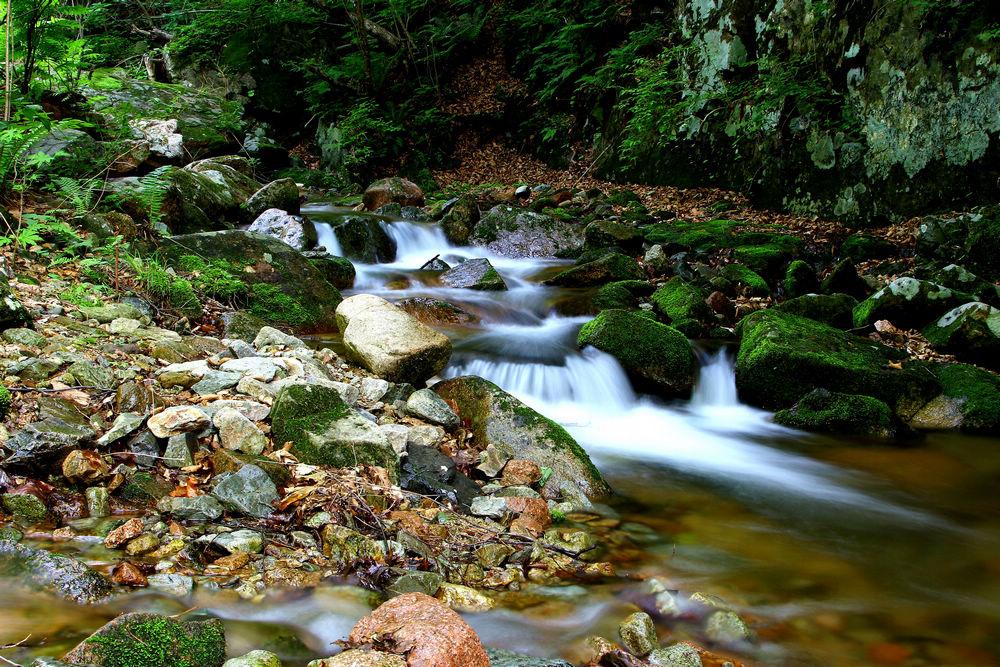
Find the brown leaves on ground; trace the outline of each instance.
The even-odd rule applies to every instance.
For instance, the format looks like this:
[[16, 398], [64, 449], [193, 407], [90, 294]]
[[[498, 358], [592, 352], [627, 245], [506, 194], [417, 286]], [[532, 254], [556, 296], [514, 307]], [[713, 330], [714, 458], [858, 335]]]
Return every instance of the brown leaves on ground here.
[[879, 320], [874, 325], [875, 330], [868, 338], [891, 347], [905, 351], [911, 358], [926, 361], [956, 362], [956, 358], [952, 355], [943, 354], [932, 349], [930, 344], [920, 331], [913, 330], [905, 330], [897, 327], [887, 320]]
[[456, 613], [434, 598], [421, 593], [408, 593], [386, 602], [356, 624], [350, 633], [349, 641], [354, 647], [374, 646], [379, 649], [407, 656], [407, 667], [490, 667], [490, 661], [475, 631]]

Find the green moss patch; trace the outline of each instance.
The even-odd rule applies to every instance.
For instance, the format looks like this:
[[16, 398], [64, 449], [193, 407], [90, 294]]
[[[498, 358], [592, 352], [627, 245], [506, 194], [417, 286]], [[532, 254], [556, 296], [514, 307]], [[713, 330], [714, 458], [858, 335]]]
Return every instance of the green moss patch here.
[[921, 365], [940, 382], [944, 395], [961, 401], [962, 430], [974, 433], [993, 434], [1000, 433], [1000, 377], [976, 367], [963, 364], [926, 363]]
[[63, 660], [70, 664], [93, 665], [100, 667], [221, 667], [226, 658], [224, 628], [221, 620], [216, 619], [194, 622], [184, 622], [156, 614], [134, 613], [120, 616], [103, 627], [70, 652]]
[[686, 282], [681, 277], [674, 277], [653, 293], [651, 299], [658, 312], [670, 319], [670, 324], [689, 337], [698, 337], [704, 334], [707, 325], [715, 322], [714, 313], [705, 301], [708, 295], [701, 288]]
[[760, 274], [741, 264], [727, 264], [719, 270], [719, 275], [728, 281], [743, 287], [755, 296], [766, 296], [771, 292], [768, 283]]
[[802, 430], [874, 437], [886, 439], [892, 438], [895, 433], [894, 420], [892, 410], [881, 400], [868, 396], [833, 392], [823, 389], [816, 389], [806, 395], [791, 408], [777, 412], [774, 418], [777, 423], [793, 428]]
[[741, 338], [736, 367], [737, 383], [742, 400], [767, 408], [789, 407], [815, 388], [824, 388], [835, 392], [870, 395], [884, 401], [900, 414], [910, 414], [938, 392], [938, 385], [932, 376], [914, 367], [896, 368], [889, 365], [905, 356], [902, 352], [800, 316], [771, 309], [752, 313], [741, 321], [738, 328]]
[[672, 396], [688, 396], [693, 385], [696, 367], [696, 361], [690, 344], [686, 336], [674, 328], [652, 320], [640, 314], [623, 310], [606, 310], [582, 327], [577, 340], [578, 346], [583, 347], [590, 345], [615, 357], [629, 374], [645, 385], [654, 387], [658, 392]]

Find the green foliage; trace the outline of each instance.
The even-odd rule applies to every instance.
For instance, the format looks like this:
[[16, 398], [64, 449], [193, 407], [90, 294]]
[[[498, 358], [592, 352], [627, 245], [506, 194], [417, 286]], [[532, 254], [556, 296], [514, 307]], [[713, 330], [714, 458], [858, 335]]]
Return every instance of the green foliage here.
[[146, 259], [132, 255], [127, 260], [139, 282], [149, 295], [160, 302], [188, 317], [198, 317], [203, 313], [202, 305], [190, 281], [177, 275], [170, 269], [165, 268], [156, 257]]
[[70, 91], [76, 89], [83, 73], [96, 59], [83, 33], [83, 25], [91, 10], [90, 5], [69, 0], [12, 0], [6, 5], [17, 16], [11, 25], [12, 60], [15, 66], [13, 73], [20, 95], [36, 97], [44, 90]]
[[178, 268], [185, 272], [190, 273], [189, 280], [197, 292], [207, 295], [222, 302], [233, 303], [236, 298], [247, 293], [247, 285], [236, 277], [240, 269], [226, 261], [221, 259], [206, 260], [194, 255], [184, 255], [178, 261]]
[[107, 295], [112, 292], [106, 285], [96, 285], [86, 282], [82, 282], [74, 285], [60, 293], [60, 299], [67, 302], [78, 306], [89, 307], [96, 307], [103, 304], [102, 295]]

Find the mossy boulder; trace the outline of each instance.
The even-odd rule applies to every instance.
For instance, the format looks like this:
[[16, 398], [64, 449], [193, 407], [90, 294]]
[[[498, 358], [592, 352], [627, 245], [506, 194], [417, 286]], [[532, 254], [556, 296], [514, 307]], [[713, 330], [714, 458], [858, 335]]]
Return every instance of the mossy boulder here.
[[799, 297], [791, 298], [773, 307], [777, 310], [797, 315], [821, 322], [842, 329], [848, 329], [853, 328], [853, 310], [858, 304], [857, 299], [845, 294], [805, 294]]
[[991, 206], [968, 213], [951, 216], [927, 216], [920, 221], [917, 234], [917, 257], [949, 263], [961, 264], [991, 281], [1000, 280], [1000, 264], [996, 261], [1000, 253], [1000, 206]]
[[588, 249], [601, 248], [618, 248], [627, 253], [631, 254], [639, 251], [643, 242], [643, 234], [635, 228], [621, 223], [607, 220], [597, 220], [587, 225], [584, 229], [585, 242], [584, 247]]
[[660, 244], [668, 255], [673, 254], [681, 250], [711, 251], [724, 248], [732, 248], [739, 243], [739, 232], [740, 222], [721, 219], [698, 223], [678, 219], [646, 226], [641, 229], [648, 244]]
[[12, 579], [78, 604], [96, 604], [106, 601], [112, 594], [113, 588], [109, 581], [80, 561], [68, 556], [58, 555], [45, 550], [0, 539], [0, 576]]
[[808, 431], [825, 432], [885, 439], [894, 438], [896, 431], [893, 412], [883, 401], [869, 396], [834, 392], [823, 389], [816, 389], [802, 397], [793, 407], [777, 412], [774, 417], [775, 422], [788, 427]]
[[890, 257], [898, 250], [896, 245], [884, 239], [864, 234], [854, 234], [843, 241], [840, 250], [840, 257], [848, 258], [855, 262], [859, 262]]
[[728, 264], [719, 269], [719, 275], [742, 290], [754, 296], [766, 296], [771, 292], [768, 283], [760, 274], [741, 264]]
[[329, 283], [338, 289], [352, 289], [356, 278], [356, 269], [351, 261], [344, 257], [338, 257], [324, 253], [320, 255], [307, 255], [311, 263], [323, 273]]
[[689, 337], [701, 337], [715, 321], [715, 314], [706, 302], [708, 295], [704, 290], [678, 277], [674, 277], [654, 292], [652, 296], [652, 301], [657, 311], [669, 319], [671, 325]]
[[471, 244], [488, 248], [493, 253], [508, 257], [520, 258], [531, 257], [553, 257], [581, 246], [583, 242], [583, 233], [579, 225], [558, 220], [550, 216], [507, 205], [501, 204], [494, 207], [484, 214], [475, 225], [468, 240]]
[[348, 215], [332, 223], [334, 233], [340, 245], [340, 253], [349, 259], [368, 264], [383, 263], [391, 262], [395, 259], [397, 250], [395, 241], [388, 235], [380, 219], [367, 215]]
[[648, 281], [628, 280], [609, 283], [600, 287], [596, 292], [592, 300], [593, 307], [598, 311], [608, 309], [621, 309], [630, 310], [638, 307], [640, 297], [649, 297], [655, 289]]
[[808, 263], [802, 260], [795, 260], [790, 263], [786, 271], [783, 285], [786, 296], [791, 297], [796, 297], [816, 292], [819, 288], [819, 283], [815, 269]]
[[771, 309], [751, 313], [740, 322], [738, 329], [741, 339], [736, 366], [736, 379], [741, 398], [748, 403], [771, 409], [789, 407], [816, 387], [842, 393], [870, 395], [887, 403], [899, 416], [908, 417], [938, 392], [938, 386], [933, 377], [913, 366], [896, 367], [905, 354], [899, 351], [807, 318]]
[[594, 319], [584, 325], [579, 333], [577, 343], [579, 347], [592, 346], [615, 357], [629, 374], [640, 385], [653, 388], [660, 394], [682, 397], [689, 396], [694, 383], [697, 364], [691, 345], [686, 336], [673, 328], [650, 319], [638, 313], [621, 310], [604, 310]]
[[630, 257], [617, 253], [610, 253], [588, 262], [583, 263], [565, 270], [546, 280], [544, 284], [552, 286], [573, 287], [585, 287], [601, 285], [610, 282], [615, 282], [629, 280], [640, 280], [645, 277], [644, 271], [637, 261]]
[[1000, 377], [977, 367], [963, 364], [921, 363], [921, 367], [934, 376], [942, 387], [941, 394], [925, 404], [909, 423], [915, 428], [926, 430], [944, 430], [957, 428], [970, 433], [995, 435], [1000, 434]]
[[910, 277], [902, 277], [896, 279], [855, 307], [853, 315], [854, 326], [858, 328], [869, 326], [880, 320], [888, 320], [898, 327], [909, 328], [919, 328], [938, 318], [965, 302], [973, 300], [971, 296], [958, 293], [944, 286]]
[[0, 331], [6, 330], [12, 328], [25, 327], [29, 328], [33, 326], [31, 316], [27, 309], [21, 302], [7, 282], [3, 279], [0, 279]]
[[430, 326], [473, 324], [479, 321], [476, 316], [449, 302], [443, 300], [426, 297], [413, 297], [396, 302], [397, 306], [421, 322]]
[[275, 398], [271, 411], [272, 431], [275, 441], [283, 445], [291, 441], [293, 451], [302, 463], [340, 467], [351, 467], [361, 465], [375, 465], [385, 468], [394, 479], [398, 479], [399, 469], [398, 456], [376, 424], [362, 416], [345, 403], [336, 389], [319, 384], [302, 384], [284, 387]]
[[[335, 309], [342, 300], [340, 293], [310, 261], [285, 243], [268, 236], [234, 230], [171, 237], [165, 240], [160, 250], [168, 265], [182, 271], [195, 269], [205, 289], [214, 289], [206, 280], [210, 276], [215, 277], [214, 288], [232, 292], [231, 298], [247, 300], [249, 312], [272, 324], [277, 323], [308, 330], [331, 330], [335, 328]], [[208, 274], [203, 266], [191, 264], [198, 259], [215, 272]]]
[[823, 293], [830, 294], [838, 293], [847, 294], [857, 299], [863, 299], [872, 291], [867, 282], [860, 277], [854, 264], [847, 258], [837, 263], [822, 281], [820, 289]]
[[63, 661], [71, 665], [85, 665], [89, 667], [221, 667], [227, 657], [223, 622], [219, 619], [208, 619], [200, 621], [181, 621], [171, 617], [148, 613], [129, 613], [118, 617], [99, 629], [64, 656]]
[[244, 204], [246, 220], [255, 220], [266, 210], [274, 208], [281, 210], [289, 214], [295, 215], [300, 212], [300, 197], [299, 190], [294, 180], [290, 178], [283, 178], [268, 183], [252, 194]]
[[475, 199], [469, 196], [462, 196], [448, 206], [440, 220], [441, 228], [450, 242], [456, 245], [463, 246], [468, 244], [473, 230], [480, 218], [480, 213], [478, 205]]
[[1000, 369], [1000, 309], [978, 302], [970, 302], [949, 311], [924, 329], [924, 334], [934, 348], [953, 354], [962, 359], [972, 361], [996, 369]]
[[544, 497], [550, 498], [586, 496], [593, 499], [606, 497], [611, 493], [609, 488], [587, 454], [563, 427], [532, 409], [494, 384], [480, 377], [466, 376], [437, 383], [432, 389], [452, 405], [473, 434], [474, 443], [495, 459], [507, 460], [518, 459], [530, 460], [553, 471], [542, 490]]
[[439, 276], [442, 283], [453, 288], [461, 288], [482, 291], [507, 291], [507, 285], [488, 259], [481, 258], [467, 260], [446, 271]]
[[938, 270], [933, 272], [931, 279], [935, 282], [956, 291], [972, 295], [976, 300], [987, 303], [995, 307], [1000, 307], [1000, 286], [985, 280], [962, 266], [954, 264], [950, 264]]

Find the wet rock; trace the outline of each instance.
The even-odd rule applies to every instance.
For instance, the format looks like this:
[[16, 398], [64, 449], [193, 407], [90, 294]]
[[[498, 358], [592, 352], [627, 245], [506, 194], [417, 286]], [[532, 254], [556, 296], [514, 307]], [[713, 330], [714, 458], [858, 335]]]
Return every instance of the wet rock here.
[[647, 658], [650, 664], [656, 667], [702, 667], [703, 665], [699, 651], [691, 644], [685, 642], [681, 642], [671, 646], [654, 650]]
[[469, 424], [478, 446], [497, 451], [504, 464], [511, 459], [526, 459], [553, 471], [543, 490], [543, 495], [554, 498], [561, 495], [601, 497], [607, 495], [610, 490], [585, 452], [562, 427], [533, 410], [489, 381], [471, 375], [438, 383], [433, 389], [444, 399], [457, 406], [459, 415]]
[[492, 252], [503, 256], [516, 258], [535, 257], [555, 257], [559, 252], [581, 247], [583, 240], [582, 229], [578, 226], [559, 221], [549, 216], [501, 204], [496, 206], [483, 215], [475, 225], [469, 239], [473, 245], [484, 246]]
[[246, 230], [275, 238], [300, 251], [309, 249], [315, 246], [317, 242], [317, 235], [313, 223], [307, 218], [303, 216], [290, 214], [284, 210], [276, 208], [270, 208], [260, 213]]
[[458, 246], [467, 246], [473, 229], [480, 218], [480, 213], [478, 205], [474, 198], [469, 196], [462, 196], [448, 205], [440, 221], [441, 227], [449, 241]]
[[91, 441], [95, 433], [88, 425], [77, 423], [70, 423], [55, 417], [50, 417], [41, 421], [29, 424], [11, 438], [6, 444], [7, 449], [13, 451], [4, 461], [4, 465], [12, 468], [37, 466], [44, 465]]
[[215, 521], [223, 515], [223, 507], [215, 497], [204, 495], [193, 497], [170, 497], [162, 498], [157, 506], [160, 511], [168, 512], [178, 519], [198, 522]]
[[706, 302], [708, 295], [704, 290], [675, 276], [653, 293], [652, 300], [657, 311], [669, 318], [671, 325], [689, 337], [698, 337], [704, 334], [708, 327], [716, 322], [713, 312]]
[[638, 252], [641, 248], [643, 241], [643, 234], [635, 228], [621, 223], [607, 220], [597, 220], [587, 225], [584, 230], [585, 243], [584, 248], [589, 249], [616, 248], [630, 254]]
[[241, 529], [228, 533], [220, 533], [202, 536], [198, 538], [198, 542], [206, 542], [219, 547], [231, 554], [245, 553], [250, 554], [260, 553], [264, 547], [264, 537], [262, 533], [246, 529]]
[[95, 518], [110, 516], [110, 500], [108, 490], [104, 487], [90, 487], [85, 490], [85, 496], [87, 507], [88, 516]]
[[297, 186], [292, 178], [283, 178], [268, 183], [255, 192], [246, 202], [245, 207], [248, 219], [253, 220], [269, 209], [278, 209], [297, 215], [300, 211], [300, 194]]
[[190, 406], [174, 406], [166, 409], [148, 418], [147, 425], [150, 431], [158, 438], [167, 438], [189, 432], [198, 432], [209, 426], [210, 422], [208, 415], [201, 409]]
[[50, 516], [44, 501], [35, 494], [24, 492], [11, 492], [0, 495], [0, 504], [6, 512], [13, 516], [15, 522], [23, 526], [29, 526], [44, 522]]
[[1000, 378], [989, 372], [973, 366], [962, 364], [926, 363], [921, 367], [934, 376], [942, 386], [942, 393], [930, 401], [919, 410], [909, 424], [915, 428], [926, 430], [938, 430], [958, 428], [969, 433], [992, 434], [1000, 433], [1000, 401], [996, 400], [1000, 392]]
[[32, 586], [79, 604], [94, 604], [102, 602], [112, 595], [112, 585], [99, 574], [74, 558], [54, 554], [47, 551], [8, 541], [0, 540], [0, 576], [18, 578]]
[[904, 356], [901, 352], [809, 319], [770, 309], [749, 314], [740, 323], [741, 342], [736, 364], [736, 379], [741, 398], [754, 405], [769, 408], [789, 407], [814, 388], [823, 388], [833, 392], [868, 395], [880, 399], [901, 416], [908, 417], [939, 392], [933, 376], [907, 365], [896, 369], [889, 364]]
[[909, 277], [902, 277], [893, 281], [887, 286], [856, 306], [853, 312], [854, 326], [859, 328], [871, 325], [877, 321], [885, 319], [902, 328], [921, 327], [936, 319], [965, 302], [974, 300], [968, 295], [961, 295], [943, 286]]
[[473, 324], [479, 321], [476, 316], [446, 301], [424, 297], [414, 297], [399, 301], [395, 304], [425, 324], [431, 326], [454, 325]]
[[403, 657], [379, 651], [364, 649], [350, 649], [332, 657], [310, 662], [307, 667], [407, 667], [407, 662]]
[[220, 449], [215, 451], [212, 458], [213, 468], [216, 474], [227, 472], [236, 472], [248, 464], [253, 464], [265, 471], [277, 486], [282, 486], [290, 480], [290, 473], [287, 467], [277, 462], [262, 456], [255, 456], [232, 450]]
[[357, 295], [345, 300], [337, 309], [337, 318], [348, 353], [364, 367], [381, 377], [394, 382], [420, 382], [438, 373], [443, 369], [451, 355], [451, 344], [447, 337], [437, 332], [383, 299], [370, 295]]
[[[494, 608], [496, 604], [494, 600], [484, 593], [464, 585], [448, 583], [442, 583], [437, 591], [436, 598], [454, 610], [461, 613], [480, 613]], [[495, 667], [495, 663], [491, 662], [491, 667]]]
[[468, 289], [483, 291], [502, 291], [507, 290], [507, 286], [500, 274], [496, 271], [487, 258], [467, 260], [448, 270], [440, 275], [441, 282], [448, 287]]
[[454, 460], [433, 448], [410, 445], [407, 449], [408, 454], [401, 467], [400, 486], [405, 489], [449, 501], [458, 506], [468, 507], [479, 491], [479, 487], [462, 473], [456, 470]]
[[406, 413], [433, 424], [438, 425], [450, 430], [454, 429], [461, 425], [461, 421], [448, 404], [430, 389], [422, 389], [414, 392], [406, 401]]
[[96, 441], [97, 446], [104, 447], [130, 435], [139, 429], [145, 421], [145, 415], [124, 412], [118, 415], [109, 430]]
[[282, 667], [282, 664], [278, 656], [268, 651], [258, 650], [254, 650], [244, 655], [227, 660], [222, 667]]
[[371, 560], [384, 560], [385, 550], [383, 544], [371, 539], [352, 529], [342, 526], [327, 524], [322, 529], [321, 534], [324, 552], [333, 562], [338, 564], [342, 569], [349, 569], [359, 562]]
[[143, 521], [138, 518], [134, 518], [127, 521], [113, 530], [105, 537], [104, 546], [110, 549], [115, 549], [141, 534], [143, 530]]
[[687, 397], [693, 387], [697, 364], [691, 345], [686, 336], [677, 330], [635, 312], [620, 310], [607, 310], [601, 312], [595, 319], [583, 326], [578, 336], [577, 344], [581, 347], [592, 346], [615, 357], [626, 371], [642, 386], [653, 388], [659, 393], [671, 396]]
[[176, 435], [169, 438], [163, 454], [163, 461], [164, 465], [170, 468], [180, 469], [193, 465], [193, 452], [197, 445], [197, 439], [195, 435], [191, 433], [185, 433]]
[[809, 431], [828, 432], [863, 436], [886, 440], [891, 439], [897, 434], [892, 411], [884, 402], [869, 396], [833, 392], [823, 389], [816, 389], [803, 397], [791, 408], [777, 412], [774, 417], [775, 422], [792, 428]]
[[176, 667], [183, 664], [204, 667], [221, 667], [225, 660], [226, 646], [222, 621], [218, 619], [182, 622], [169, 617], [146, 613], [128, 613], [114, 619], [78, 645], [63, 657], [63, 661], [73, 665], [86, 665], [92, 667], [118, 667], [126, 665], [141, 665], [145, 667]]
[[433, 572], [401, 570], [399, 575], [386, 589], [387, 593], [392, 596], [404, 595], [410, 593], [421, 593], [425, 595], [434, 596], [442, 584], [443, 578], [440, 574]]
[[348, 406], [335, 389], [319, 385], [291, 385], [283, 388], [275, 399], [271, 414], [273, 435], [276, 443], [293, 443], [293, 451], [303, 463], [348, 467], [365, 464], [377, 465], [387, 469], [393, 478], [398, 477], [398, 457], [377, 425], [362, 416]]
[[355, 266], [349, 259], [330, 255], [324, 251], [320, 252], [314, 251], [308, 255], [309, 259], [323, 274], [330, 283], [341, 290], [353, 288], [357, 272]]
[[515, 459], [510, 461], [504, 466], [501, 482], [504, 486], [529, 486], [533, 485], [541, 480], [543, 474], [539, 466], [532, 461], [520, 460]]
[[393, 203], [403, 206], [424, 206], [424, 193], [414, 182], [398, 177], [393, 177], [376, 181], [367, 187], [363, 196], [363, 202], [366, 209], [370, 211], [374, 211], [388, 204]]
[[140, 588], [148, 587], [148, 579], [138, 567], [127, 561], [119, 562], [112, 570], [111, 575], [112, 581], [119, 585]]
[[705, 634], [711, 641], [726, 644], [753, 641], [753, 634], [747, 625], [735, 612], [727, 610], [718, 610], [710, 615], [705, 624]]
[[268, 439], [255, 424], [233, 408], [223, 408], [214, 414], [213, 423], [218, 430], [221, 443], [225, 449], [238, 450], [251, 455], [258, 455], [262, 453], [268, 444]]
[[93, 483], [110, 475], [110, 467], [97, 452], [82, 450], [72, 450], [62, 463], [62, 474], [71, 482]]
[[407, 656], [407, 664], [411, 667], [490, 667], [489, 659], [476, 633], [453, 611], [433, 598], [419, 593], [410, 593], [392, 599], [358, 622], [351, 631], [349, 641], [355, 645], [366, 645], [378, 637], [392, 646], [393, 651]]
[[126, 546], [125, 551], [128, 556], [133, 557], [139, 556], [150, 553], [155, 550], [160, 546], [158, 538], [151, 534], [147, 533], [137, 537], [129, 542]]
[[545, 285], [568, 287], [590, 287], [618, 281], [641, 280], [646, 277], [644, 272], [638, 263], [630, 257], [616, 253], [611, 253], [561, 272], [555, 276], [544, 281]]
[[160, 456], [160, 447], [154, 435], [146, 429], [130, 438], [128, 442], [128, 449], [135, 457], [135, 462], [137, 466], [144, 467], [153, 467]]
[[53, 360], [34, 357], [10, 364], [7, 368], [8, 374], [17, 376], [22, 380], [30, 382], [38, 382], [46, 380], [60, 368], [60, 364]]
[[191, 594], [193, 590], [193, 579], [189, 576], [170, 573], [150, 575], [147, 579], [149, 587], [162, 591], [162, 592], [175, 597], [184, 597]]
[[318, 587], [322, 579], [321, 573], [317, 571], [280, 567], [268, 570], [264, 574], [264, 582], [267, 586], [275, 588], [294, 589], [305, 589]]
[[394, 262], [397, 249], [396, 243], [387, 232], [380, 219], [365, 215], [348, 215], [333, 224], [333, 231], [340, 246], [340, 253], [348, 259], [367, 264]]
[[954, 354], [961, 359], [971, 361], [995, 369], [1000, 369], [1000, 310], [981, 302], [971, 302], [958, 307], [946, 313], [924, 329], [924, 335], [935, 349]]
[[643, 612], [637, 612], [628, 616], [619, 626], [618, 631], [624, 646], [632, 653], [639, 656], [646, 656], [660, 645], [654, 625], [650, 616]]
[[261, 518], [268, 518], [274, 511], [272, 504], [280, 498], [272, 480], [260, 467], [248, 464], [235, 473], [227, 473], [218, 477], [212, 494], [228, 508], [246, 515]]

